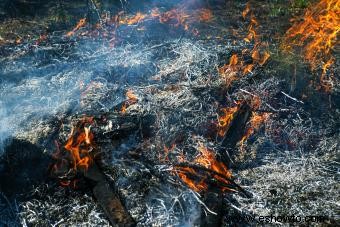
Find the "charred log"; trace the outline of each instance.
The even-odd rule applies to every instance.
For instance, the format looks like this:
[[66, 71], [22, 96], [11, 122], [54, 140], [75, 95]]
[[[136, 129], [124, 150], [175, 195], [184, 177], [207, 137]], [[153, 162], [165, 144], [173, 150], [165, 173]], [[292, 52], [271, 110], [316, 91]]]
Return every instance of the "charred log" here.
[[95, 163], [84, 173], [85, 178], [91, 181], [93, 185], [92, 191], [94, 196], [110, 221], [113, 226], [133, 226], [135, 225], [133, 220], [129, 214], [124, 207], [118, 195], [113, 190], [103, 174]]
[[[214, 170], [203, 167], [204, 166], [193, 165], [189, 163], [180, 163], [173, 166], [181, 168], [182, 167], [189, 167], [195, 169], [195, 170], [205, 172], [205, 174], [211, 177], [212, 178], [215, 176], [217, 176], [223, 179], [228, 182], [230, 183], [228, 184], [227, 184], [223, 182], [218, 182], [218, 185], [221, 186], [229, 188], [231, 190], [240, 192], [247, 197], [251, 197], [251, 195], [240, 186], [239, 185], [235, 183], [234, 179], [230, 178], [227, 178], [226, 176], [215, 171]], [[209, 180], [209, 183], [212, 185], [218, 186], [214, 182], [213, 180]]]
[[249, 120], [251, 116], [251, 108], [247, 103], [243, 103], [237, 112], [236, 112], [227, 132], [225, 134], [221, 143], [221, 149], [219, 153], [221, 157], [222, 160], [227, 164], [231, 163], [229, 155], [232, 155], [227, 151], [232, 151], [236, 146], [237, 144], [242, 138], [244, 134], [246, 125]]
[[124, 207], [118, 195], [112, 187], [102, 171], [101, 154], [102, 144], [108, 143], [117, 143], [132, 134], [138, 134], [137, 138], [144, 138], [143, 131], [148, 131], [153, 119], [150, 115], [146, 116], [142, 116], [135, 114], [123, 114], [112, 112], [89, 117], [83, 116], [74, 116], [70, 121], [74, 124], [71, 134], [63, 146], [57, 145], [57, 151], [54, 155], [55, 163], [51, 167], [51, 176], [58, 179], [62, 185], [66, 186], [79, 187], [74, 182], [85, 181], [85, 187], [90, 187], [94, 197], [103, 210], [112, 225], [117, 226], [133, 226], [134, 222], [129, 214]]

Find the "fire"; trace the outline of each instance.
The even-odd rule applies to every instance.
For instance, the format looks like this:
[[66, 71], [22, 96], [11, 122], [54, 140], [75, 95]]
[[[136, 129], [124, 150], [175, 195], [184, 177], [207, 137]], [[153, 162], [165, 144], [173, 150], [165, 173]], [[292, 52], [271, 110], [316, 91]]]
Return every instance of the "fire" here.
[[[114, 31], [110, 33], [113, 37], [110, 37], [110, 40], [115, 39], [115, 31], [119, 26], [124, 25], [130, 26], [132, 25], [136, 25], [148, 20], [154, 20], [159, 22], [159, 23], [171, 25], [175, 27], [182, 27], [185, 31], [190, 31], [194, 34], [198, 33], [197, 29], [191, 29], [191, 25], [200, 22], [207, 22], [212, 20], [213, 16], [212, 11], [208, 9], [202, 8], [204, 9], [193, 10], [189, 11], [181, 7], [179, 7], [163, 12], [158, 8], [154, 8], [148, 13], [144, 13], [138, 12], [134, 15], [126, 15], [123, 11], [119, 13], [111, 18], [107, 18], [107, 15], [103, 15], [103, 20], [107, 26], [114, 25]], [[82, 18], [78, 23], [73, 30], [67, 33], [66, 36], [71, 36], [82, 27], [84, 27], [86, 23], [86, 19]], [[106, 28], [102, 31], [104, 37], [109, 36]], [[81, 35], [93, 35], [97, 32], [88, 32], [88, 31]], [[92, 27], [99, 29], [100, 30], [101, 26], [102, 25], [98, 24]], [[136, 30], [145, 30], [145, 27], [140, 27]]]
[[[218, 69], [218, 71], [221, 76], [225, 81], [227, 86], [229, 87], [233, 81], [234, 81], [238, 78], [252, 72], [256, 66], [263, 66], [267, 62], [270, 57], [270, 52], [261, 50], [267, 46], [267, 44], [261, 41], [260, 37], [257, 33], [257, 31], [259, 24], [254, 15], [251, 11], [249, 1], [246, 5], [246, 7], [242, 13], [242, 16], [245, 20], [250, 13], [250, 23], [248, 27], [248, 33], [243, 40], [248, 43], [254, 42], [254, 46], [252, 50], [244, 49], [240, 55], [234, 54], [230, 57], [229, 64], [226, 64]], [[253, 62], [249, 63], [245, 63], [242, 59], [245, 55], [251, 56]]]
[[134, 94], [132, 90], [129, 89], [126, 93], [126, 96], [130, 102], [136, 103], [138, 99], [137, 95]]
[[[79, 170], [87, 170], [93, 161], [93, 156], [92, 152], [95, 148], [94, 135], [91, 131], [91, 126], [93, 123], [93, 117], [85, 117], [73, 127], [69, 137], [63, 147], [64, 149], [60, 150], [58, 145], [57, 147], [57, 151], [54, 155], [55, 160], [56, 158], [56, 163], [53, 167], [53, 172], [57, 175], [58, 172], [71, 172], [75, 173]], [[63, 185], [69, 185], [71, 181], [69, 180], [62, 180], [61, 183]]]
[[[185, 30], [189, 30], [191, 24], [197, 21], [203, 22], [207, 22], [211, 20], [213, 16], [212, 11], [208, 9], [202, 9], [192, 12], [194, 13], [189, 13], [182, 9], [177, 8], [161, 13], [158, 8], [156, 8], [151, 11], [151, 17], [154, 18], [158, 19], [160, 23], [165, 23], [172, 24], [176, 27], [182, 26]], [[197, 30], [193, 30], [194, 34]]]
[[236, 54], [232, 55], [232, 57], [230, 59], [229, 66], [236, 66], [238, 63], [238, 58]]
[[190, 19], [190, 15], [185, 13], [184, 11], [177, 9], [173, 9], [168, 11], [157, 15], [158, 14], [154, 14], [158, 19], [160, 23], [171, 23], [177, 26], [183, 25], [186, 31], [188, 28], [188, 24], [186, 23], [188, 19], [189, 17]]
[[200, 142], [197, 149], [199, 153], [196, 157], [190, 164], [195, 166], [202, 167], [201, 171], [197, 168], [190, 166], [175, 166], [174, 171], [179, 177], [188, 187], [197, 192], [200, 192], [208, 189], [208, 181], [214, 180], [218, 182], [219, 188], [223, 191], [235, 191], [225, 185], [231, 185], [229, 180], [232, 176], [231, 172], [230, 172], [225, 164], [221, 162], [217, 161], [216, 157], [214, 152], [206, 147]]
[[251, 22], [248, 28], [248, 35], [244, 38], [244, 42], [245, 41], [249, 43], [253, 40], [255, 40], [257, 42], [258, 37], [256, 33], [255, 27], [258, 26], [258, 23], [254, 16], [255, 15], [252, 15], [251, 20]]
[[250, 136], [251, 135], [260, 128], [263, 123], [267, 121], [271, 114], [269, 113], [265, 113], [259, 114], [255, 112], [253, 112], [252, 115], [251, 119], [250, 119], [248, 128], [247, 129], [245, 134], [240, 141], [241, 147], [244, 143]]
[[225, 81], [226, 85], [229, 87], [233, 81], [237, 79], [238, 77], [238, 72], [242, 70], [241, 69], [243, 66], [243, 62], [240, 61], [237, 54], [233, 54], [230, 59], [229, 62], [229, 64], [226, 64], [218, 69], [218, 71], [221, 76]]
[[[206, 190], [208, 187], [207, 183], [206, 183], [203, 181], [207, 178], [206, 177], [198, 174], [196, 172], [193, 168], [189, 167], [176, 167], [176, 172], [178, 176], [188, 187], [197, 192], [200, 192]], [[202, 177], [202, 180], [197, 184], [195, 181], [194, 177], [188, 177], [187, 174], [191, 174], [193, 176], [198, 175], [198, 177]]]
[[123, 104], [121, 109], [121, 113], [124, 114], [125, 114], [128, 107], [136, 103], [137, 103], [138, 99], [138, 96], [134, 94], [132, 90], [128, 89], [126, 93], [126, 100]]
[[118, 22], [121, 24], [125, 24], [130, 25], [136, 24], [142, 21], [146, 18], [147, 18], [148, 15], [147, 14], [143, 14], [139, 12], [137, 14], [131, 17], [120, 18], [122, 19]]
[[202, 9], [199, 13], [199, 17], [200, 21], [205, 22], [211, 21], [213, 17], [213, 14], [211, 10], [207, 9]]
[[243, 19], [246, 19], [246, 17], [250, 11], [250, 5], [249, 1], [246, 5], [246, 8], [243, 10], [242, 15]]
[[308, 8], [305, 13], [302, 21], [296, 21], [286, 33], [284, 38], [283, 47], [286, 51], [290, 51], [295, 47], [301, 47], [304, 58], [309, 64], [312, 70], [315, 71], [321, 66], [322, 72], [320, 80], [322, 84], [325, 82], [325, 77], [328, 70], [334, 63], [334, 59], [332, 52], [337, 42], [337, 37], [340, 30], [340, 0], [319, 0], [319, 2]]
[[239, 102], [236, 106], [228, 108], [225, 108], [221, 109], [222, 114], [218, 117], [218, 135], [221, 137], [223, 137], [228, 130], [230, 126], [230, 124], [234, 117], [236, 112], [238, 111], [240, 107]]
[[[171, 147], [168, 147], [164, 145], [164, 154], [163, 158], [161, 153], [159, 156], [159, 160], [162, 161], [169, 161], [169, 154], [176, 148], [176, 144], [172, 144]], [[182, 159], [183, 157], [180, 158], [183, 160], [185, 159]]]
[[90, 129], [91, 126], [86, 127], [85, 125], [91, 123], [92, 123], [93, 119], [91, 118], [84, 118], [80, 123], [78, 127], [74, 128], [73, 129], [69, 138], [64, 146], [65, 149], [71, 154], [73, 167], [74, 170], [77, 170], [77, 168], [82, 168], [87, 169], [92, 161], [90, 154], [94, 147], [93, 148], [94, 143], [93, 142], [94, 136]]
[[73, 30], [68, 32], [68, 33], [65, 35], [69, 37], [73, 35], [74, 35], [74, 33], [82, 27], [84, 27], [86, 23], [86, 18], [82, 18], [82, 20], [81, 18], [74, 29], [73, 27]]

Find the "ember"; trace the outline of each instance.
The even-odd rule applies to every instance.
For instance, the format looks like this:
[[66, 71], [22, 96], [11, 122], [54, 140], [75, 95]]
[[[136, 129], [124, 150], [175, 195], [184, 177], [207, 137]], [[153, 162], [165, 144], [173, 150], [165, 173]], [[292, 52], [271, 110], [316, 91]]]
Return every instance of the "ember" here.
[[228, 108], [222, 108], [221, 110], [222, 114], [218, 117], [218, 135], [221, 137], [223, 137], [228, 130], [230, 126], [230, 124], [234, 117], [234, 114], [239, 110], [240, 106], [241, 103], [237, 103], [236, 106]]
[[[159, 21], [159, 23], [166, 24], [170, 25], [176, 28], [181, 27], [187, 31], [191, 31], [194, 35], [198, 32], [196, 28], [190, 29], [192, 24], [196, 24], [199, 22], [208, 22], [212, 20], [213, 16], [212, 11], [204, 8], [199, 10], [189, 11], [186, 9], [176, 8], [163, 12], [158, 8], [153, 8], [150, 13], [144, 13], [138, 12], [134, 15], [130, 16], [129, 15], [125, 15], [123, 11], [119, 13], [111, 18], [107, 18], [105, 14], [103, 19], [106, 23], [107, 27], [108, 26], [114, 25], [114, 30], [110, 35], [105, 29], [101, 31], [101, 25], [97, 24], [94, 28], [101, 32], [92, 31], [86, 31], [80, 34], [80, 36], [97, 36], [101, 33], [103, 37], [109, 36], [111, 40], [116, 38], [115, 30], [120, 26], [125, 25], [131, 26], [132, 25], [137, 25], [146, 21], [150, 20]], [[82, 18], [77, 24], [73, 30], [68, 32], [65, 36], [73, 36], [78, 30], [86, 25], [86, 18]], [[142, 27], [138, 27], [137, 30], [146, 30]]]
[[[222, 162], [218, 162], [213, 151], [206, 148], [203, 144], [199, 144], [197, 149], [199, 153], [196, 157], [190, 164], [195, 165], [199, 167], [204, 167], [203, 169], [194, 167], [189, 165], [187, 166], [183, 166], [179, 165], [174, 167], [174, 171], [184, 183], [188, 185], [191, 189], [197, 192], [200, 192], [208, 189], [209, 182], [213, 179], [218, 182], [217, 185], [222, 191], [237, 191], [231, 188], [232, 183], [231, 179], [232, 175], [226, 166]], [[184, 162], [185, 163], [189, 162], [186, 159]]]
[[74, 35], [76, 31], [77, 31], [81, 28], [85, 26], [86, 22], [86, 18], [81, 18], [83, 19], [80, 19], [76, 26], [73, 30], [68, 32], [66, 35], [66, 36], [70, 36]]
[[249, 124], [245, 134], [240, 141], [240, 144], [242, 148], [243, 144], [249, 137], [251, 135], [257, 130], [258, 130], [263, 123], [267, 121], [270, 116], [270, 113], [266, 113], [258, 114], [255, 112], [253, 112], [253, 114], [249, 122]]
[[123, 104], [121, 109], [121, 113], [124, 114], [125, 114], [128, 107], [136, 103], [137, 103], [138, 99], [138, 97], [134, 94], [132, 90], [128, 90], [126, 93], [126, 97], [127, 99]]

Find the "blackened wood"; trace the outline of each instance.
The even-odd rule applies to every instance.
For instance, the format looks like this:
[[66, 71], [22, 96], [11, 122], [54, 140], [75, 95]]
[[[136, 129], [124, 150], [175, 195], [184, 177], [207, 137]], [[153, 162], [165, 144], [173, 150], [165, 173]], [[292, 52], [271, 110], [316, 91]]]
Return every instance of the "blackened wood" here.
[[93, 194], [98, 203], [102, 208], [105, 214], [110, 221], [113, 226], [134, 226], [135, 224], [129, 213], [125, 209], [117, 193], [113, 190], [103, 174], [94, 162], [85, 173], [84, 176], [88, 179], [93, 183]]
[[230, 162], [230, 157], [228, 156], [233, 154], [228, 153], [228, 151], [232, 151], [236, 147], [237, 143], [241, 140], [244, 135], [246, 125], [249, 120], [251, 116], [251, 108], [248, 104], [244, 102], [241, 106], [239, 110], [236, 112], [234, 117], [227, 132], [225, 134], [223, 139], [221, 143], [221, 149], [219, 153], [223, 161], [229, 166]]
[[[206, 172], [206, 174], [211, 176], [211, 178], [215, 178], [213, 177], [217, 176], [224, 179], [229, 182], [228, 186], [226, 183], [220, 182], [217, 184], [221, 186], [230, 188], [232, 190], [238, 191], [240, 192], [247, 197], [251, 198], [251, 195], [240, 186], [231, 178], [226, 177], [226, 176], [215, 171], [211, 169], [206, 168], [202, 166], [195, 165], [188, 163], [177, 163], [179, 164], [174, 164], [175, 167], [188, 167], [196, 170], [197, 171], [202, 171]], [[186, 174], [191, 174], [189, 173], [188, 173]]]
[[251, 110], [250, 106], [246, 103], [242, 103], [240, 108], [235, 115], [232, 121], [228, 130], [225, 134], [221, 144], [222, 147], [227, 148], [234, 148], [241, 139], [243, 136], [245, 131], [245, 127], [250, 118], [251, 114]]
[[208, 192], [204, 194], [203, 201], [208, 208], [217, 214], [206, 213], [202, 212], [201, 215], [201, 221], [200, 226], [205, 227], [209, 226], [213, 227], [217, 226], [221, 226], [222, 222], [222, 218], [223, 198], [222, 193], [218, 192], [217, 193], [213, 192]]
[[[101, 139], [120, 139], [139, 131], [142, 134], [143, 138], [148, 137], [152, 135], [152, 128], [155, 120], [154, 116], [149, 114], [143, 115], [138, 113], [128, 114], [124, 114], [117, 112], [111, 112], [107, 113], [93, 114], [89, 113], [85, 115], [93, 117], [95, 124], [91, 127], [91, 131], [94, 135], [97, 141]], [[77, 115], [72, 118], [72, 122], [80, 122], [84, 116], [82, 115]]]

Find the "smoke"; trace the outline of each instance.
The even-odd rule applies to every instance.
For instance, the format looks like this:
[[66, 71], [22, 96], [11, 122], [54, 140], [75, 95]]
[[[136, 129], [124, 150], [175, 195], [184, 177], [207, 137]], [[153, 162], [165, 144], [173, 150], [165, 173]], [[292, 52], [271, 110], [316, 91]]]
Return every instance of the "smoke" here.
[[7, 119], [7, 111], [3, 103], [3, 102], [0, 101], [0, 152], [2, 152], [3, 146], [3, 144], [6, 138], [8, 138], [11, 133], [10, 125], [8, 124]]
[[[6, 139], [29, 132], [38, 133], [37, 122], [66, 114], [90, 112], [110, 111], [113, 107], [124, 99], [125, 89], [131, 86], [148, 85], [160, 82], [149, 80], [152, 76], [156, 75], [170, 63], [168, 53], [162, 52], [152, 47], [162, 44], [170, 43], [169, 47], [182, 35], [183, 31], [178, 32], [173, 29], [166, 28], [150, 34], [154, 28], [152, 22], [147, 25], [146, 33], [138, 32], [133, 28], [120, 28], [119, 35], [127, 40], [112, 48], [109, 42], [100, 39], [96, 40], [90, 39], [70, 40], [61, 38], [64, 34], [51, 35], [48, 41], [43, 45], [33, 46], [29, 44], [22, 44], [15, 47], [8, 47], [9, 56], [4, 57], [0, 62], [0, 148]], [[200, 206], [190, 191], [183, 192], [167, 185], [163, 190], [167, 193], [151, 193], [147, 195], [147, 218], [146, 223], [151, 224], [158, 223], [182, 226], [190, 226], [198, 221], [200, 217]], [[197, 60], [195, 55], [191, 56], [192, 51], [202, 53], [190, 45], [186, 45], [185, 53], [182, 49], [171, 53], [176, 56], [180, 53], [183, 58], [173, 62], [173, 68], [177, 67], [176, 62], [188, 62], [192, 61], [205, 62], [205, 56], [201, 53]], [[187, 7], [196, 6], [198, 1], [187, 1], [161, 2], [153, 1], [152, 6], [170, 8], [183, 6]], [[186, 63], [187, 72], [190, 76], [189, 63]], [[172, 30], [171, 36], [168, 30]]]

